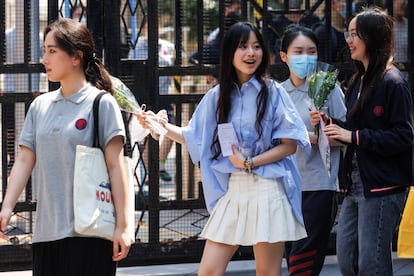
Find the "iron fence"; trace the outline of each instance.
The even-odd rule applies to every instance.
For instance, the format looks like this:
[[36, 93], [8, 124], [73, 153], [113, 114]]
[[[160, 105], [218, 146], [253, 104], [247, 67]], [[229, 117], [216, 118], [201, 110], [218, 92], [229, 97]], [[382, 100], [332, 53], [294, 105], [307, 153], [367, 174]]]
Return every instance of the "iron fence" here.
[[[86, 1], [52, 0], [42, 0], [0, 1], [0, 80], [1, 136], [1, 194], [4, 199], [9, 173], [19, 149], [17, 145], [25, 114], [32, 100], [38, 95], [59, 86], [47, 81], [41, 61], [42, 30], [48, 23], [59, 17], [75, 17], [75, 9], [80, 15], [75, 19], [85, 22], [94, 35], [98, 56], [102, 58], [111, 73], [125, 82], [140, 103], [145, 103], [152, 111], [167, 106], [178, 125], [185, 125], [202, 97], [213, 85], [219, 64], [209, 64], [203, 57], [195, 64], [188, 61], [193, 52], [201, 52], [206, 43], [208, 34], [216, 28], [225, 29], [226, 1], [184, 0], [157, 1], [141, 0]], [[204, 242], [198, 236], [208, 217], [203, 200], [199, 168], [191, 162], [189, 155], [181, 145], [173, 143], [166, 154], [161, 142], [149, 138], [139, 141], [134, 139], [134, 122], [131, 122], [131, 155], [135, 162], [136, 192], [136, 241], [133, 245], [128, 258], [119, 264], [123, 266], [166, 263], [199, 262]], [[290, 8], [289, 1], [254, 0], [243, 0], [240, 11], [242, 20], [250, 21], [260, 27], [274, 55], [271, 74], [278, 81], [287, 79], [287, 67], [277, 59], [278, 51], [277, 41], [281, 34], [278, 16], [298, 15], [302, 18], [314, 16], [325, 22], [325, 29], [332, 26], [331, 1], [307, 0], [297, 9]], [[0, 270], [27, 269], [31, 263], [31, 237], [36, 209], [35, 189], [29, 181], [16, 206], [8, 234], [16, 238], [8, 242], [0, 242]], [[408, 32], [401, 34], [401, 39], [407, 39], [408, 48], [405, 59], [399, 62], [400, 67], [406, 72], [412, 88], [413, 81], [414, 31], [414, 2], [409, 1], [407, 16]], [[342, 72], [352, 72], [349, 60], [332, 60], [328, 51], [323, 58], [339, 67]], [[235, 259], [252, 259], [252, 250], [248, 247], [241, 247], [235, 255]], [[393, 0], [381, 1], [367, 1], [367, 4], [381, 5], [393, 15]], [[345, 0], [348, 4], [346, 14], [348, 19], [352, 13], [352, 0]], [[326, 41], [330, 47], [334, 41], [328, 37]], [[334, 251], [334, 241], [329, 247]]]

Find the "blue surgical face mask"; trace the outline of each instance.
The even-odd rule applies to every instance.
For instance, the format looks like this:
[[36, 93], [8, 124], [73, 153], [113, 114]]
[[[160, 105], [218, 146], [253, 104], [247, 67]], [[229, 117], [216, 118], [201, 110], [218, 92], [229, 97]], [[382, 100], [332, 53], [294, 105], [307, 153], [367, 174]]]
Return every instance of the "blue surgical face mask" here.
[[[343, 8], [340, 13], [343, 18], [347, 18], [347, 4], [345, 3]], [[352, 2], [351, 13], [351, 15], [355, 13], [356, 6], [354, 2]]]
[[317, 56], [315, 55], [309, 55], [306, 54], [302, 55], [289, 55], [289, 67], [295, 75], [301, 79], [303, 79], [307, 77], [308, 73], [313, 71], [315, 69], [317, 61]]
[[312, 72], [315, 70], [317, 62], [317, 58], [319, 58], [315, 55], [308, 55], [308, 75], [311, 71]]

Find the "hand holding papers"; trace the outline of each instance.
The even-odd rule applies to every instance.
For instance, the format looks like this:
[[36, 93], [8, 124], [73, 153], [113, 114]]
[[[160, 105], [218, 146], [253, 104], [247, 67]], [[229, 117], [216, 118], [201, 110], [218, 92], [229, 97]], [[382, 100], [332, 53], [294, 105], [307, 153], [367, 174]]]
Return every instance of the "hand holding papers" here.
[[234, 129], [232, 123], [221, 123], [223, 124], [218, 124], [218, 137], [223, 156], [227, 157], [233, 155], [232, 144], [237, 145], [238, 143], [237, 137]]

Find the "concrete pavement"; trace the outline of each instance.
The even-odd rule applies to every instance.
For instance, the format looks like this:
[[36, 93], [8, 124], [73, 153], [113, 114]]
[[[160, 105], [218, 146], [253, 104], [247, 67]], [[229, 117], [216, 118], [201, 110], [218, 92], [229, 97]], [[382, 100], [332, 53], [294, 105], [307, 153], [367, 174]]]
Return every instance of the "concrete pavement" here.
[[[193, 276], [197, 275], [198, 263], [189, 263], [185, 264], [176, 264], [160, 265], [144, 266], [124, 267], [118, 268], [117, 276]], [[255, 276], [255, 264], [254, 260], [248, 260], [246, 261], [231, 261], [225, 275], [227, 276], [231, 275], [244, 276]], [[405, 259], [397, 258], [395, 253], [393, 253], [394, 267], [394, 276], [414, 276], [414, 259]], [[320, 276], [340, 276], [341, 274], [338, 269], [336, 256], [328, 256], [326, 259], [325, 264]], [[0, 276], [31, 276], [33, 272], [29, 271], [4, 272], [0, 273]], [[288, 276], [286, 263], [283, 261], [283, 269], [282, 276]]]
[[[176, 265], [166, 265], [123, 268], [118, 268], [117, 276], [129, 276], [133, 275], [138, 276], [159, 276], [163, 275], [174, 276], [197, 276], [198, 264], [178, 264]], [[255, 263], [253, 259], [248, 261], [234, 261], [230, 262], [227, 271], [225, 275], [250, 276], [255, 276]], [[414, 276], [414, 259], [401, 259], [396, 257], [396, 253], [393, 254], [394, 266], [394, 276]], [[326, 257], [323, 270], [321, 271], [320, 276], [341, 276], [337, 263], [337, 259], [335, 255]], [[282, 274], [284, 276], [288, 275], [286, 264], [284, 260], [282, 266], [283, 267]]]

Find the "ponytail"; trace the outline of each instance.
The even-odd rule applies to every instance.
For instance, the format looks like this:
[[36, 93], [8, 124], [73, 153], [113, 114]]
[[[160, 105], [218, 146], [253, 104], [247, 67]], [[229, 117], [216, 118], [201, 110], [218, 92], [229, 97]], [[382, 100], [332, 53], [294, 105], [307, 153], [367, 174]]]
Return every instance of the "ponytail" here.
[[89, 59], [89, 62], [85, 62], [84, 69], [85, 74], [87, 81], [92, 83], [94, 85], [99, 89], [107, 91], [111, 93], [112, 95], [112, 84], [108, 70], [106, 69], [104, 65], [99, 58], [98, 59], [94, 53], [93, 58]]

